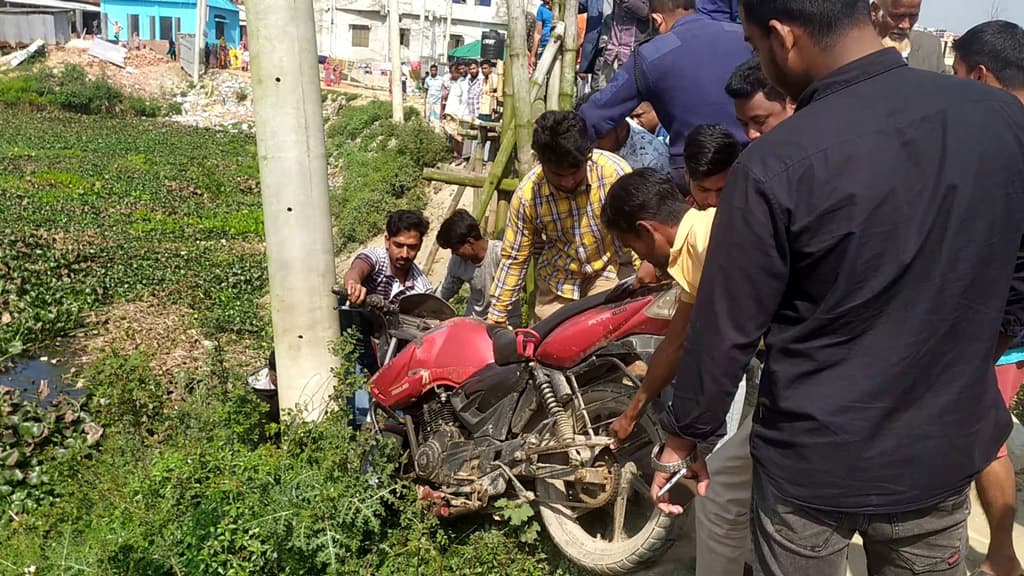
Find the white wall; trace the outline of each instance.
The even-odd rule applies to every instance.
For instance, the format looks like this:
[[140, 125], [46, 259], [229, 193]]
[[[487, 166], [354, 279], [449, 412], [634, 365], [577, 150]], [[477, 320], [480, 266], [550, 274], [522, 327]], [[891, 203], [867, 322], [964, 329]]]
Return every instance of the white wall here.
[[[383, 0], [334, 0], [334, 11], [330, 10], [332, 0], [315, 0], [319, 53], [346, 59], [374, 61], [387, 60], [388, 46], [387, 24]], [[412, 61], [436, 57], [444, 59], [447, 51], [446, 28], [448, 1], [444, 0], [400, 0], [401, 13], [400, 28], [410, 30], [409, 48], [402, 47], [402, 59]], [[466, 44], [480, 39], [483, 31], [490, 29], [506, 31], [507, 7], [505, 0], [492, 0], [492, 6], [480, 6], [473, 4], [452, 4], [451, 35], [462, 35]], [[352, 48], [351, 28], [353, 24], [370, 26], [370, 48]], [[426, 14], [421, 31], [420, 13]], [[530, 2], [534, 12], [539, 2]], [[421, 37], [423, 51], [421, 56]]]

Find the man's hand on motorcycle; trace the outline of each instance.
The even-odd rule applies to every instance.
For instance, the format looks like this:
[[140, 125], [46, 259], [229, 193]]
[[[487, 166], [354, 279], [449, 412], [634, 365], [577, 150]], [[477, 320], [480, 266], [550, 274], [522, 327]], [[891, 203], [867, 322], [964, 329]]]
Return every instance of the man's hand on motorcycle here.
[[346, 290], [348, 294], [348, 302], [352, 305], [360, 305], [365, 301], [367, 293], [366, 288], [361, 283], [353, 281], [346, 282]]
[[634, 282], [634, 286], [637, 287], [645, 285], [657, 284], [659, 281], [659, 277], [658, 272], [654, 265], [646, 261], [644, 261], [636, 272]]
[[636, 418], [630, 415], [627, 411], [614, 420], [609, 428], [609, 432], [613, 439], [612, 449], [617, 449], [621, 443], [625, 441], [632, 433], [636, 424]]
[[[662, 513], [672, 516], [681, 515], [685, 510], [682, 505], [673, 504], [670, 500], [671, 490], [659, 499], [658, 494], [671, 478], [671, 474], [655, 472], [652, 481], [650, 496], [656, 503], [657, 507]], [[697, 450], [696, 444], [689, 440], [674, 436], [668, 436], [658, 461], [666, 464], [680, 461], [684, 459], [692, 452]], [[705, 458], [701, 456], [693, 464], [689, 466], [685, 478], [696, 481], [698, 495], [705, 496], [711, 482]]]

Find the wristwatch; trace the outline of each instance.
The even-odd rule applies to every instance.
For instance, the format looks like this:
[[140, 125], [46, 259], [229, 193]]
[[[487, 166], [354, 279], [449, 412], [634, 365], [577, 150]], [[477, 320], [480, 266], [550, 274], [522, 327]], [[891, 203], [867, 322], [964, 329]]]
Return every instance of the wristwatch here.
[[697, 461], [698, 456], [696, 447], [691, 453], [681, 460], [669, 463], [661, 463], [658, 458], [664, 447], [664, 441], [654, 446], [651, 454], [652, 466], [655, 471], [667, 474], [673, 474], [687, 469]]

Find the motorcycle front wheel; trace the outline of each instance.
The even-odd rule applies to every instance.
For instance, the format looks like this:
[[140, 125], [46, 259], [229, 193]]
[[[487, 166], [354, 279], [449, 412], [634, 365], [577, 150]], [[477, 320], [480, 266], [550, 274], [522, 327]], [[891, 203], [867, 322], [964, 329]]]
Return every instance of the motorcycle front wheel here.
[[[646, 412], [638, 421], [632, 435], [614, 452], [606, 449], [598, 457], [604, 459], [604, 464], [621, 472], [630, 462], [638, 471], [629, 485], [619, 487], [614, 493], [602, 494], [585, 485], [559, 480], [537, 480], [536, 491], [541, 503], [539, 507], [541, 518], [552, 540], [571, 561], [595, 573], [613, 575], [634, 573], [640, 568], [658, 559], [672, 542], [673, 518], [662, 514], [656, 509], [649, 495], [652, 473], [649, 458], [652, 447], [662, 440], [661, 430], [655, 418]], [[597, 434], [606, 434], [609, 426], [628, 406], [633, 389], [618, 383], [603, 383], [584, 388], [581, 393], [588, 417]], [[577, 430], [582, 431], [584, 420], [578, 411], [575, 415]], [[604, 502], [600, 507], [586, 508], [572, 504]], [[624, 500], [618, 493], [622, 490], [629, 490]]]

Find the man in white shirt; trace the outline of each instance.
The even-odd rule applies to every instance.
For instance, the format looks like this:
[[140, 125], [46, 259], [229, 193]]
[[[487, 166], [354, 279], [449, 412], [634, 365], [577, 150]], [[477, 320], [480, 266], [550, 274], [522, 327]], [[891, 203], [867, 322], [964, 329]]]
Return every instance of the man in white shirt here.
[[458, 162], [462, 162], [464, 141], [459, 131], [460, 120], [465, 118], [468, 112], [467, 107], [467, 85], [460, 77], [461, 70], [459, 66], [453, 66], [451, 70], [451, 78], [443, 114], [443, 128], [451, 140], [453, 149]]

